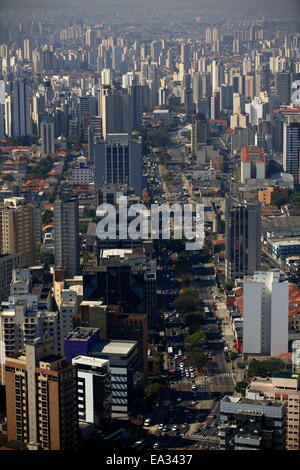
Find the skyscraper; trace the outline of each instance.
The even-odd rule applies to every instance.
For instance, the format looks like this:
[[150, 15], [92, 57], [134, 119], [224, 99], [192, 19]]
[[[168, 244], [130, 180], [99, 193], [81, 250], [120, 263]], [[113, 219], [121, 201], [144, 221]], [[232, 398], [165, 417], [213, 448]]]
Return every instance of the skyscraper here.
[[203, 115], [197, 114], [199, 115], [193, 115], [192, 119], [191, 136], [191, 151], [192, 155], [196, 155], [197, 150], [199, 146], [202, 146], [207, 144], [208, 130], [207, 122], [205, 116]]
[[227, 195], [226, 200], [225, 226], [226, 242], [225, 271], [227, 281], [238, 278], [242, 278], [246, 275], [251, 275], [260, 268], [261, 218], [261, 207], [260, 203], [243, 201], [237, 199], [230, 195]]
[[128, 93], [127, 89], [121, 89], [105, 86], [100, 89], [99, 100], [99, 113], [102, 118], [102, 128], [103, 136], [105, 139], [108, 133], [129, 133], [133, 130], [132, 117], [132, 96]]
[[26, 444], [30, 444], [30, 448], [40, 448], [44, 450], [76, 450], [78, 446], [78, 423], [76, 381], [76, 367], [68, 363], [65, 358], [53, 354], [53, 344], [52, 339], [38, 338], [26, 343], [26, 355], [22, 355], [17, 358], [8, 358], [5, 363], [6, 375], [7, 433], [8, 440], [20, 441]]
[[283, 127], [283, 163], [284, 171], [288, 173], [293, 175], [295, 184], [299, 184], [300, 180], [299, 174], [300, 168], [299, 159], [300, 161], [300, 120], [298, 119], [293, 121], [284, 122]]
[[41, 125], [41, 153], [42, 157], [55, 153], [55, 132], [54, 119], [50, 117], [46, 117], [42, 120]]
[[284, 104], [286, 105], [290, 104], [291, 100], [291, 74], [288, 72], [277, 72], [275, 75], [275, 94], [279, 96], [280, 102], [280, 104]]
[[127, 134], [108, 134], [105, 141], [95, 143], [95, 188], [99, 189], [107, 184], [125, 184], [134, 188], [137, 195], [141, 195], [141, 179], [142, 173], [141, 158], [141, 142], [134, 140]]
[[77, 197], [67, 195], [63, 193], [54, 203], [54, 247], [55, 263], [57, 267], [65, 268], [67, 277], [72, 277], [79, 274], [80, 265], [79, 237], [78, 214], [78, 202]]
[[12, 137], [21, 137], [32, 133], [32, 129], [30, 111], [30, 105], [31, 95], [29, 83], [27, 79], [18, 78], [14, 81], [13, 85], [12, 98]]
[[288, 315], [289, 293], [287, 282], [279, 282], [280, 272], [279, 271], [261, 272], [255, 272], [251, 278], [245, 280], [243, 299], [244, 303], [243, 316], [243, 353], [269, 355], [273, 356], [288, 352]]
[[34, 220], [34, 210], [32, 204], [25, 202], [24, 198], [14, 197], [5, 199], [3, 203], [0, 207], [0, 253], [4, 254], [8, 253], [21, 256], [21, 266], [29, 266], [34, 264], [35, 258]]

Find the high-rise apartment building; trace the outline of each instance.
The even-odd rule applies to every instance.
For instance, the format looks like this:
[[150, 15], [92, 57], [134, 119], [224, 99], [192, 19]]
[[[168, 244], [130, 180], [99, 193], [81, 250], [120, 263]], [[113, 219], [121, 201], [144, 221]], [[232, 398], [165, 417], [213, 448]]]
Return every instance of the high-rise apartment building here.
[[300, 119], [296, 119], [292, 120], [289, 120], [283, 124], [283, 163], [284, 171], [290, 174], [294, 177], [294, 183], [299, 185], [300, 181], [300, 123]]
[[79, 274], [80, 264], [79, 236], [78, 207], [78, 201], [77, 197], [62, 193], [59, 198], [54, 203], [54, 248], [55, 262], [56, 266], [65, 269], [67, 277], [72, 277]]
[[95, 144], [95, 188], [99, 189], [107, 184], [125, 184], [134, 188], [137, 195], [141, 194], [142, 159], [141, 154], [141, 142], [133, 139], [127, 134], [108, 134], [105, 140]]
[[14, 269], [20, 265], [20, 255], [13, 255], [6, 253], [8, 254], [0, 254], [0, 303], [7, 300], [10, 292], [10, 284], [12, 280], [12, 274]]
[[208, 127], [206, 119], [204, 115], [197, 114], [199, 115], [193, 115], [192, 119], [191, 136], [191, 151], [192, 155], [196, 155], [197, 151], [199, 147], [207, 144], [208, 134]]
[[211, 71], [212, 89], [212, 93], [216, 93], [217, 92], [219, 87], [224, 83], [224, 77], [225, 79], [224, 72], [224, 67], [223, 63], [215, 59], [212, 62], [211, 67]]
[[265, 165], [266, 167], [264, 150], [262, 147], [254, 146], [249, 146], [241, 148], [241, 182], [245, 183], [247, 179], [253, 178], [260, 179], [265, 179]]
[[226, 200], [225, 226], [226, 240], [225, 271], [227, 280], [233, 280], [237, 278], [242, 278], [246, 275], [251, 275], [260, 268], [261, 250], [260, 251], [261, 235], [261, 205], [257, 202], [249, 202], [237, 199], [231, 195], [227, 195]]
[[274, 356], [280, 354], [288, 353], [288, 308], [289, 300], [288, 283], [284, 282], [279, 282], [280, 275], [280, 271], [271, 271], [267, 272], [255, 272], [251, 278], [246, 278], [244, 284], [243, 299], [244, 303], [243, 314], [243, 354], [258, 354]]
[[4, 199], [3, 205], [0, 205], [0, 253], [4, 254], [8, 253], [12, 255], [21, 255], [21, 266], [29, 266], [34, 264], [35, 258], [34, 220], [34, 210], [32, 204], [25, 202], [24, 198], [16, 197]]
[[7, 417], [7, 434], [8, 440], [19, 441], [33, 448], [45, 450], [76, 450], [78, 446], [78, 427], [76, 367], [68, 363], [65, 358], [54, 354], [52, 339], [37, 338], [26, 344], [26, 354], [15, 358], [7, 358], [5, 362]]
[[22, 79], [18, 78], [13, 82], [12, 101], [12, 109], [11, 119], [12, 137], [21, 137], [32, 133], [32, 125], [30, 111], [31, 92], [29, 82], [27, 79]]
[[40, 130], [41, 140], [41, 153], [42, 157], [56, 153], [55, 152], [55, 130], [54, 119], [50, 117], [45, 117], [41, 122]]

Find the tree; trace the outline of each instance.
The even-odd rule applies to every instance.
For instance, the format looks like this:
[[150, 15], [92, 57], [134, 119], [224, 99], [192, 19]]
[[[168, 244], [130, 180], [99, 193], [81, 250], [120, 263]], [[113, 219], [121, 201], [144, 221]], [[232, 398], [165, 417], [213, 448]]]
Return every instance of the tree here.
[[201, 348], [192, 348], [194, 349], [186, 351], [187, 358], [190, 364], [198, 370], [203, 370], [207, 362], [207, 356], [203, 351]]
[[269, 375], [273, 375], [278, 373], [284, 370], [284, 364], [282, 360], [278, 358], [276, 358], [270, 357], [272, 358], [266, 360], [260, 361], [253, 359], [249, 364], [249, 366], [248, 371], [250, 375], [256, 375], [260, 376], [265, 377]]
[[144, 392], [145, 398], [149, 400], [153, 400], [157, 398], [162, 391], [164, 387], [161, 384], [157, 383], [153, 383], [151, 384], [146, 386]]
[[177, 307], [181, 312], [185, 312], [193, 310], [196, 310], [198, 303], [197, 299], [194, 296], [190, 295], [186, 295], [180, 294], [175, 300], [173, 303], [176, 309]]
[[276, 194], [272, 195], [271, 200], [272, 204], [276, 205], [280, 208], [283, 205], [287, 203], [287, 198], [283, 195], [279, 193], [274, 193]]
[[42, 217], [42, 223], [45, 224], [50, 224], [53, 220], [53, 211], [47, 209], [43, 212]]
[[205, 341], [206, 337], [204, 332], [202, 331], [198, 331], [194, 333], [186, 338], [185, 343], [186, 347], [189, 348], [198, 348], [202, 347], [202, 346]]
[[238, 382], [235, 387], [235, 391], [238, 393], [240, 393], [244, 396], [245, 396], [245, 392], [246, 388], [248, 385], [248, 383], [244, 381], [240, 381], [242, 382]]

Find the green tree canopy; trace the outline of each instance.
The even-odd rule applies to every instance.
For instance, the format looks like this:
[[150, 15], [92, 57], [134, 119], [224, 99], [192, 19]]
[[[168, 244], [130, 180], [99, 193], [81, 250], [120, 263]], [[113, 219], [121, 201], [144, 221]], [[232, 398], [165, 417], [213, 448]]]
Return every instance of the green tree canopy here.
[[241, 381], [237, 383], [235, 387], [235, 391], [242, 394], [244, 396], [245, 396], [245, 392], [246, 388], [248, 385], [248, 383], [244, 381]]
[[153, 383], [151, 384], [146, 386], [144, 392], [146, 400], [147, 399], [153, 400], [157, 398], [162, 391], [164, 387], [159, 383]]
[[254, 359], [249, 363], [249, 367], [248, 371], [250, 375], [256, 375], [260, 376], [265, 377], [268, 375], [272, 375], [284, 371], [284, 364], [282, 360], [278, 358], [276, 358], [271, 357], [271, 358], [266, 360], [260, 361]]
[[202, 346], [205, 341], [206, 337], [204, 332], [202, 331], [198, 331], [194, 333], [186, 338], [185, 343], [186, 347], [189, 348], [198, 348], [202, 347]]

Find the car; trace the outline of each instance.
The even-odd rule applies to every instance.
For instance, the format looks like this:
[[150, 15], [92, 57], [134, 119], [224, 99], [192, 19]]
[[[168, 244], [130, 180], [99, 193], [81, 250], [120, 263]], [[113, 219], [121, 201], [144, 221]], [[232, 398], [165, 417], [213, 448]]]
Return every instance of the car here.
[[190, 374], [191, 378], [195, 378], [195, 374], [193, 372]]
[[151, 420], [152, 419], [148, 418], [144, 421], [144, 426], [150, 426], [151, 422]]
[[192, 390], [197, 390], [197, 387], [194, 383], [192, 386]]
[[172, 426], [172, 432], [178, 431], [177, 430], [177, 425], [176, 424]]
[[189, 372], [185, 372], [187, 373], [185, 374], [188, 379], [190, 376]]
[[162, 430], [163, 432], [167, 432], [168, 431], [168, 427], [165, 425]]
[[153, 449], [160, 449], [161, 447], [161, 446], [160, 442], [156, 442], [155, 444], [154, 442]]
[[164, 426], [164, 424], [160, 424], [158, 428], [160, 430], [162, 430]]
[[178, 402], [181, 402], [182, 400], [182, 396], [178, 396], [177, 399]]

